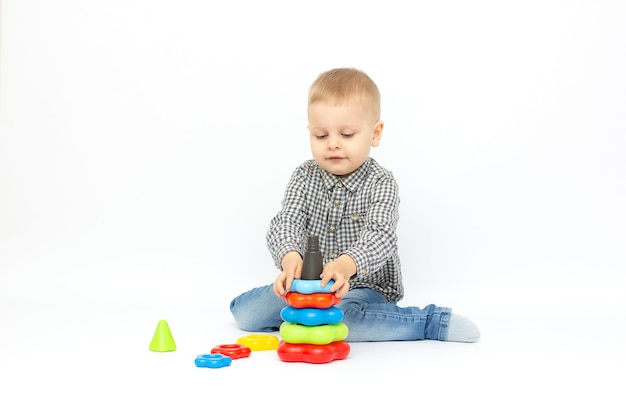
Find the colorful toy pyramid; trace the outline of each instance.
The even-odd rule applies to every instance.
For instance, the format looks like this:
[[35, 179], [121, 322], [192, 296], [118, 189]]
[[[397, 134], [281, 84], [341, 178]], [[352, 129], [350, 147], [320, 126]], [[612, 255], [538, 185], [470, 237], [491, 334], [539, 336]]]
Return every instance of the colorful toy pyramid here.
[[309, 236], [307, 242], [307, 249], [303, 258], [302, 279], [293, 279], [290, 290], [285, 297], [288, 306], [281, 311], [281, 317], [284, 321], [280, 327], [280, 335], [283, 340], [279, 344], [277, 351], [279, 357], [282, 361], [291, 362], [325, 363], [346, 358], [350, 351], [350, 345], [343, 340], [348, 336], [348, 328], [343, 322], [343, 312], [334, 305], [340, 301], [330, 289], [335, 282], [331, 280], [326, 286], [322, 287], [320, 276], [323, 266], [321, 253], [319, 247], [319, 240], [317, 236]]

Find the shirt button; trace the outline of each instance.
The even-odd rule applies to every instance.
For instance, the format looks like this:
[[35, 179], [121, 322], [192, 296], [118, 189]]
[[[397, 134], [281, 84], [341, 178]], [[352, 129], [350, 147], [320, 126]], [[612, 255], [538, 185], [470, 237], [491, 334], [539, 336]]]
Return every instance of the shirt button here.
[[351, 217], [351, 218], [353, 221], [357, 221], [359, 218], [360, 217], [356, 214], [353, 214]]
[[329, 255], [328, 255], [330, 259], [334, 259], [335, 258], [335, 254], [333, 253], [329, 253]]
[[334, 226], [330, 226], [329, 229], [330, 232], [334, 232], [336, 231], [336, 227]]
[[333, 203], [336, 207], [337, 206], [340, 204], [340, 200], [337, 199], [333, 201]]
[[337, 182], [337, 187], [340, 188], [344, 187], [343, 186], [343, 185], [340, 181], [338, 184]]
[[363, 268], [361, 271], [361, 274], [364, 275], [366, 274], [366, 269]]

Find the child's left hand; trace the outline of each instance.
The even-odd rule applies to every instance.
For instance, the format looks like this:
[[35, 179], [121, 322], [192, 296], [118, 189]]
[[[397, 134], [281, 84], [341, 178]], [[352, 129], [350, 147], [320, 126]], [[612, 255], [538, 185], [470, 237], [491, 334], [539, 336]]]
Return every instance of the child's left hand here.
[[353, 259], [349, 256], [344, 254], [339, 257], [335, 260], [328, 263], [324, 266], [321, 276], [322, 281], [320, 286], [324, 287], [331, 279], [336, 282], [331, 286], [330, 290], [335, 292], [335, 295], [340, 298], [346, 295], [350, 287], [349, 280], [356, 272], [356, 265]]

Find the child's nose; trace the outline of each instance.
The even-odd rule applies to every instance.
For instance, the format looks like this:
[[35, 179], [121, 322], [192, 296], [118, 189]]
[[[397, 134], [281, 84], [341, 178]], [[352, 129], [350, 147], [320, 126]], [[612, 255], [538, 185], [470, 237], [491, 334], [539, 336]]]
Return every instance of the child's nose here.
[[340, 147], [340, 141], [338, 137], [334, 135], [329, 135], [328, 145], [329, 149], [339, 149]]

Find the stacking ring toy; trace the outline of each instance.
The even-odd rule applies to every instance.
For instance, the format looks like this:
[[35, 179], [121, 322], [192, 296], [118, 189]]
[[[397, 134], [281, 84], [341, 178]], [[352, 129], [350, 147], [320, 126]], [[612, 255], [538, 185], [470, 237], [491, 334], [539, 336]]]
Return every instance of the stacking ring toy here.
[[281, 342], [277, 351], [279, 357], [282, 361], [289, 362], [303, 362], [319, 364], [322, 363], [327, 363], [334, 360], [340, 360], [346, 358], [350, 352], [350, 345], [344, 341], [339, 341], [324, 345], [302, 344], [292, 344]]
[[288, 306], [283, 308], [280, 313], [281, 318], [286, 322], [296, 323], [308, 326], [316, 326], [324, 324], [335, 324], [341, 322], [344, 316], [343, 311], [338, 308], [333, 306], [325, 309], [307, 308], [296, 308]]
[[332, 342], [344, 340], [348, 335], [348, 327], [342, 322], [335, 324], [331, 324], [315, 326], [308, 326], [287, 322], [283, 322], [280, 327], [280, 334], [283, 340], [288, 343], [295, 344], [304, 343], [309, 344], [324, 345]]
[[330, 280], [323, 288], [321, 285], [321, 280], [310, 280], [294, 279], [291, 284], [289, 291], [298, 293], [302, 294], [325, 293], [331, 293], [330, 287], [334, 284], [334, 280]]
[[203, 354], [196, 357], [194, 362], [197, 367], [215, 368], [219, 368], [231, 365], [232, 360], [230, 357], [220, 354]]
[[251, 353], [251, 349], [248, 347], [241, 344], [221, 344], [223, 345], [218, 345], [211, 350], [210, 354], [222, 354], [231, 358], [232, 359], [237, 359], [242, 358], [249, 357]]
[[243, 336], [237, 339], [237, 343], [244, 345], [248, 347], [253, 351], [270, 350], [276, 350], [279, 344], [279, 338], [273, 335], [253, 334], [249, 334], [251, 335]]
[[302, 294], [295, 292], [288, 292], [285, 297], [287, 304], [295, 308], [316, 308], [321, 309], [328, 308], [337, 304], [342, 299], [336, 297], [334, 293], [324, 293]]

